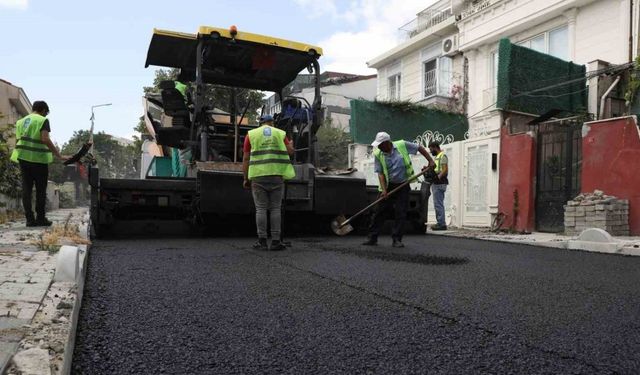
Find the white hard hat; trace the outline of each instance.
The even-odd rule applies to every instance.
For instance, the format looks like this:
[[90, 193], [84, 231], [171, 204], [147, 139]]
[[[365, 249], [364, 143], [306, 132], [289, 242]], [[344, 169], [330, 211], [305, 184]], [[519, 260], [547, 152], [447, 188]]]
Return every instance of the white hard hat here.
[[376, 136], [374, 141], [370, 144], [375, 147], [376, 147], [380, 145], [382, 143], [386, 141], [390, 141], [391, 139], [390, 135], [388, 133], [384, 132], [378, 132]]

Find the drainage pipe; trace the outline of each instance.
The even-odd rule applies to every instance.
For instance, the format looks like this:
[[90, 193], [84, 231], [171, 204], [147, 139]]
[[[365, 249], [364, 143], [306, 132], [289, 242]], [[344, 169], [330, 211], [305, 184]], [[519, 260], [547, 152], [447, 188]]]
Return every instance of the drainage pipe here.
[[599, 119], [603, 119], [604, 118], [604, 114], [605, 104], [607, 98], [611, 92], [617, 85], [621, 79], [621, 78], [620, 74], [614, 81], [612, 84], [603, 95], [601, 98], [600, 103], [600, 108]]

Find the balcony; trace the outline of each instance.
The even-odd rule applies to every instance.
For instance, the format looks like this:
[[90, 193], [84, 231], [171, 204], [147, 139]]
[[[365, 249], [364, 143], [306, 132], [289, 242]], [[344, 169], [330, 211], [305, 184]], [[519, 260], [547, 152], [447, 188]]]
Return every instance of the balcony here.
[[441, 0], [417, 14], [417, 18], [414, 19], [398, 29], [400, 30], [401, 36], [404, 40], [408, 40], [421, 33], [421, 32], [431, 28], [453, 17], [452, 6], [452, 0]]
[[460, 15], [460, 19], [465, 19], [475, 14], [483, 11], [493, 5], [502, 1], [503, 0], [473, 0], [465, 2], [466, 6], [462, 11]]

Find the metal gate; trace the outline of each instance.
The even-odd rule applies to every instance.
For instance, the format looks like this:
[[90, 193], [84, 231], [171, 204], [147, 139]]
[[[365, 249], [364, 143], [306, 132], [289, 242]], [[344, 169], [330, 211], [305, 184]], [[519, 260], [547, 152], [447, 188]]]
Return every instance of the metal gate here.
[[580, 191], [580, 175], [582, 155], [581, 151], [582, 145], [582, 139], [581, 135], [582, 121], [570, 121], [565, 123], [553, 122], [540, 124], [538, 131], [538, 153], [536, 199], [536, 227], [539, 232], [564, 232], [564, 206], [568, 200], [573, 199]]

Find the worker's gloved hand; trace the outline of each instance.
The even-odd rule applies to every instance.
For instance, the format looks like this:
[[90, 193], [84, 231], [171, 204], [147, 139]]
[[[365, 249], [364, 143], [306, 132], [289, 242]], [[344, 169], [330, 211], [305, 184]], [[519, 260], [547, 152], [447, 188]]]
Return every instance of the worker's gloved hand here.
[[249, 189], [250, 191], [251, 187], [251, 183], [250, 180], [246, 180], [246, 178], [243, 182], [243, 188], [245, 189]]
[[381, 191], [379, 198], [387, 199], [388, 197], [388, 193], [387, 191], [383, 191], [382, 193]]

